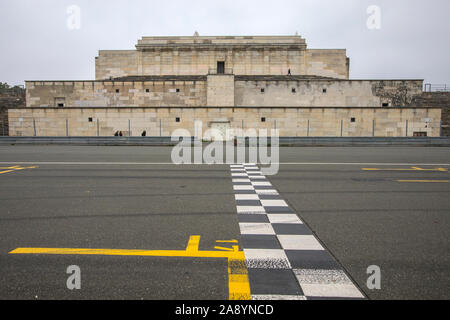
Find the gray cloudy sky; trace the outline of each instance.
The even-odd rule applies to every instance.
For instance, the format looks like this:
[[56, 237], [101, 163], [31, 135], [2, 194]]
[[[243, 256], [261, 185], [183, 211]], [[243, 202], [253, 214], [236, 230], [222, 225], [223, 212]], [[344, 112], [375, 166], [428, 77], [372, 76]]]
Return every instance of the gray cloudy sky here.
[[[450, 83], [450, 24], [449, 20], [450, 0], [279, 0], [275, 1], [257, 0], [233, 0], [227, 1], [205, 0], [86, 0], [27, 0], [0, 0], [0, 81], [12, 84], [23, 84], [23, 80], [75, 80], [94, 79], [94, 59], [99, 49], [133, 49], [138, 39], [145, 35], [192, 35], [196, 30], [202, 35], [293, 35], [296, 31], [306, 39], [309, 48], [346, 48], [351, 61], [351, 77], [364, 79], [395, 78], [423, 79], [427, 82], [437, 84]], [[366, 25], [369, 15], [366, 11], [369, 5], [378, 5], [381, 9], [381, 30], [369, 30]], [[71, 31], [67, 26], [67, 7], [77, 4], [81, 10], [81, 29]]]

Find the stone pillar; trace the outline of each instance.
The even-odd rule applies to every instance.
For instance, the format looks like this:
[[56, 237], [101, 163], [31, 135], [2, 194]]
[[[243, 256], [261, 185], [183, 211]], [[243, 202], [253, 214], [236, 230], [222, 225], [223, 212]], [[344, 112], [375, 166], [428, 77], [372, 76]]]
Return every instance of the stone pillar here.
[[207, 106], [211, 106], [232, 107], [235, 105], [234, 94], [234, 75], [207, 75]]

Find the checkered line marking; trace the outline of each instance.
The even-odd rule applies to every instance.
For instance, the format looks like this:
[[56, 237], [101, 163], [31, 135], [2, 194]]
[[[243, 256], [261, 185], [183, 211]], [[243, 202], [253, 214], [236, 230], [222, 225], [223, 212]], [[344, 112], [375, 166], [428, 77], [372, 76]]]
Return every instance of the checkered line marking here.
[[363, 299], [364, 296], [342, 269], [340, 265], [320, 243], [307, 226], [301, 221], [297, 215], [281, 197], [278, 192], [261, 172], [256, 164], [243, 164], [241, 165], [231, 165], [232, 182], [234, 191], [243, 247], [246, 258], [252, 296], [253, 300], [292, 300], [327, 299]]

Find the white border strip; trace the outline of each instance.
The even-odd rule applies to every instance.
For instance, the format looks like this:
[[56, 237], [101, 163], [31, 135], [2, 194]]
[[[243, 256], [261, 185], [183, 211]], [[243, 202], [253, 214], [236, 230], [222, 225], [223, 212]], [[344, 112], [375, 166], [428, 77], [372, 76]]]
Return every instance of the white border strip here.
[[[2, 161], [4, 162], [0, 162], [1, 165], [8, 164], [43, 165], [171, 165], [182, 166], [169, 162], [57, 162], [39, 161], [33, 162], [29, 161], [23, 162], [14, 161], [8, 162]], [[430, 163], [317, 163], [311, 162], [307, 163], [297, 162], [299, 163], [291, 162], [286, 162], [284, 163], [275, 163], [273, 164], [286, 165], [347, 165], [364, 166], [368, 165], [379, 166], [450, 166], [450, 164]], [[191, 165], [198, 166], [205, 165], [209, 166], [214, 165], [224, 165], [228, 166], [230, 165], [225, 163], [223, 164], [197, 164], [194, 163], [190, 164], [182, 164], [185, 165]]]

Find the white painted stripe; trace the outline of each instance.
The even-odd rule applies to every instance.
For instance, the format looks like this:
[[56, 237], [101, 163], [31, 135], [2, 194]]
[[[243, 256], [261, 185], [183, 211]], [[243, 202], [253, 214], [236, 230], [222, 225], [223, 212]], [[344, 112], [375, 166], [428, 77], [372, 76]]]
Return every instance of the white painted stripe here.
[[243, 173], [232, 173], [232, 175], [231, 173], [232, 177], [248, 177], [247, 174]]
[[247, 183], [251, 183], [251, 180], [249, 179], [232, 179], [232, 182], [239, 183], [244, 183], [242, 182]]
[[263, 207], [261, 206], [237, 206], [237, 213], [240, 214], [266, 214], [266, 213]]
[[293, 269], [294, 273], [298, 281], [301, 285], [304, 284], [352, 284], [352, 282], [343, 270], [331, 270], [309, 269]]
[[256, 194], [235, 194], [235, 199], [238, 200], [259, 200], [259, 196]]
[[[0, 165], [10, 164], [39, 165], [165, 165], [182, 166], [179, 164], [175, 164], [171, 162], [80, 162], [67, 162], [37, 161], [33, 162], [29, 161], [12, 161], [8, 162], [2, 161]], [[369, 165], [378, 166], [450, 166], [450, 163], [362, 163], [364, 162], [358, 163], [306, 163], [284, 162], [282, 163], [274, 163], [272, 164], [287, 165], [331, 165], [346, 165], [365, 166]], [[205, 166], [220, 165], [218, 166], [227, 165], [229, 164], [211, 164], [201, 163], [199, 164], [193, 163], [191, 164], [182, 164], [185, 165], [201, 166]], [[265, 165], [271, 165], [269, 164], [262, 164]]]
[[283, 200], [261, 200], [261, 204], [265, 207], [288, 207], [288, 204]]
[[255, 192], [258, 194], [263, 194], [278, 195], [278, 191], [274, 189], [255, 189]]
[[343, 298], [364, 298], [360, 291], [352, 284], [302, 284], [301, 287], [304, 294], [308, 297], [320, 297]]
[[[362, 165], [387, 166], [450, 166], [449, 162], [448, 164], [442, 163], [376, 163], [366, 162], [350, 163], [340, 162], [330, 163], [308, 162], [283, 162], [281, 163], [274, 163], [272, 164], [287, 165], [354, 165], [358, 166]], [[265, 165], [269, 165], [271, 164], [267, 164]]]
[[247, 263], [248, 268], [276, 269], [291, 269], [290, 263], [284, 251], [280, 249], [244, 249], [244, 253]]
[[264, 176], [251, 176], [252, 181], [253, 180], [257, 180], [255, 179], [262, 180], [267, 178]]
[[303, 269], [293, 269], [294, 273], [305, 295], [312, 297], [321, 297], [362, 298], [364, 297], [356, 286], [352, 282], [343, 270], [325, 270]]
[[251, 185], [233, 185], [233, 189], [239, 191], [254, 190], [254, 187]]
[[275, 235], [275, 231], [273, 229], [271, 224], [269, 223], [239, 223], [241, 234], [254, 235]]
[[269, 214], [267, 215], [270, 222], [271, 223], [290, 224], [303, 224], [303, 223], [298, 217], [296, 214]]
[[283, 249], [290, 250], [325, 250], [315, 237], [311, 235], [277, 235], [278, 238]]
[[263, 181], [253, 181], [252, 184], [254, 186], [271, 186], [273, 185], [269, 182]]
[[306, 298], [305, 296], [297, 295], [252, 295], [252, 300], [265, 300], [267, 301], [272, 300], [276, 301], [293, 300], [306, 300]]

